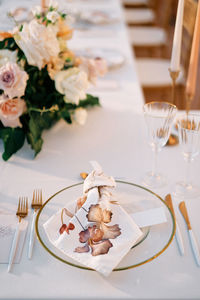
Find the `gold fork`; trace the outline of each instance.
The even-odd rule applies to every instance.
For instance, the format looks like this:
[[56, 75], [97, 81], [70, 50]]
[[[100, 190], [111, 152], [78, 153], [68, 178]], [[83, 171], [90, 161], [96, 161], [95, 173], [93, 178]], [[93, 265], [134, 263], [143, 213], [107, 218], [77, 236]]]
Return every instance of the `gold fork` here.
[[9, 260], [8, 267], [7, 271], [10, 272], [12, 264], [13, 264], [14, 259], [17, 246], [19, 238], [20, 233], [20, 229], [21, 219], [26, 217], [28, 214], [28, 198], [26, 197], [20, 197], [19, 200], [18, 204], [18, 208], [16, 214], [18, 216], [19, 220], [19, 222], [16, 229], [12, 245]]
[[34, 242], [35, 234], [35, 221], [37, 213], [37, 210], [41, 208], [42, 204], [42, 190], [34, 190], [33, 195], [31, 206], [34, 211], [32, 219], [31, 229], [29, 243], [28, 254], [28, 258], [31, 259], [32, 255]]

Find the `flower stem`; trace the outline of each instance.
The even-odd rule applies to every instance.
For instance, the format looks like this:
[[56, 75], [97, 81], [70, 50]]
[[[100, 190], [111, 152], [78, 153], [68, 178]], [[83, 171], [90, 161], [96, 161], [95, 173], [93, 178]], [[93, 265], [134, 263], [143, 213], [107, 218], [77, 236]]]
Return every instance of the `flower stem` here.
[[59, 110], [58, 105], [55, 105], [53, 106], [48, 109], [47, 110], [44, 106], [43, 109], [35, 108], [31, 107], [30, 109], [29, 107], [29, 112], [33, 111], [41, 113], [41, 114], [47, 112], [54, 112]]

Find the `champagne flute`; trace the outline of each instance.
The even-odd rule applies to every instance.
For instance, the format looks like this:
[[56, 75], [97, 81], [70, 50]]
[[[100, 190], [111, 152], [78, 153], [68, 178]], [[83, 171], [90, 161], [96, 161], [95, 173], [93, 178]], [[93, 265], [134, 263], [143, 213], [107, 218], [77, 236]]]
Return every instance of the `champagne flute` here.
[[190, 174], [191, 164], [194, 160], [196, 156], [200, 153], [200, 114], [186, 113], [179, 117], [177, 121], [178, 127], [180, 146], [181, 144], [182, 152], [183, 156], [186, 163], [185, 177], [184, 181], [178, 182], [176, 186], [174, 194], [185, 198], [190, 198], [198, 196], [200, 192], [199, 188], [195, 187], [191, 181]]
[[150, 145], [154, 154], [153, 164], [152, 171], [146, 174], [143, 181], [145, 185], [150, 187], [155, 188], [163, 186], [166, 182], [165, 177], [157, 172], [157, 160], [158, 152], [160, 152], [163, 146], [167, 143], [173, 123], [174, 119], [176, 115], [177, 109], [175, 105], [165, 102], [151, 102], [144, 105], [143, 109], [146, 123], [147, 124], [149, 145]]

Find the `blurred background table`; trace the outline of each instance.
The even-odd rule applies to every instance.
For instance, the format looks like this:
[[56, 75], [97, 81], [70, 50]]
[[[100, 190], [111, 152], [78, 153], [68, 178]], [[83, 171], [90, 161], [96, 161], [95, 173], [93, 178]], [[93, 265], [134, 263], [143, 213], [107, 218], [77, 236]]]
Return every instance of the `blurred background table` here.
[[[117, 69], [110, 71], [93, 89], [93, 93], [100, 97], [101, 106], [90, 111], [86, 125], [82, 127], [74, 124], [70, 126], [63, 121], [59, 122], [49, 131], [44, 133], [43, 151], [34, 159], [28, 144], [7, 162], [0, 161], [0, 209], [8, 209], [15, 213], [19, 195], [27, 195], [31, 200], [33, 189], [42, 188], [46, 199], [61, 188], [80, 181], [79, 173], [85, 171], [90, 171], [89, 161], [95, 159], [102, 165], [106, 173], [132, 182], [141, 184], [141, 180], [145, 172], [151, 169], [152, 152], [147, 144], [146, 131], [142, 111], [144, 100], [136, 69], [136, 61], [129, 43], [121, 4], [119, 0], [94, 0], [70, 1], [74, 8], [84, 9], [95, 8], [104, 8], [117, 14], [121, 19], [114, 24], [98, 26], [88, 26], [75, 31], [74, 39], [68, 43], [70, 47], [83, 48], [98, 47], [120, 51], [125, 57], [125, 64]], [[36, 240], [32, 261], [27, 259], [28, 240], [27, 238], [20, 264], [13, 267], [12, 273], [7, 274], [7, 265], [0, 265], [0, 299], [70, 299], [75, 298], [100, 299], [104, 298], [159, 299], [196, 299], [200, 298], [199, 274], [200, 270], [195, 264], [191, 250], [184, 222], [177, 209], [177, 204], [180, 199], [175, 199], [175, 208], [183, 237], [185, 246], [185, 257], [180, 257], [175, 240], [171, 245], [159, 258], [145, 265], [131, 270], [119, 272], [113, 272], [109, 278], [104, 278], [97, 273], [81, 270], [65, 265], [51, 257]], [[183, 177], [184, 166], [179, 146], [172, 148], [164, 148], [159, 157], [159, 168], [168, 178], [168, 185], [164, 188], [156, 191], [163, 196], [172, 191], [174, 182]], [[200, 198], [186, 202], [189, 212], [194, 231], [200, 245], [200, 237], [199, 233], [200, 223], [197, 213], [200, 209]], [[193, 170], [194, 183], [198, 184], [199, 178], [199, 158], [197, 158]], [[4, 14], [4, 9], [10, 6], [12, 2], [3, 0], [0, 7], [0, 14]], [[20, 2], [11, 1], [16, 5], [26, 5], [30, 7], [36, 1], [26, 1]], [[0, 144], [1, 153], [4, 147]], [[1, 24], [5, 25], [2, 17]]]

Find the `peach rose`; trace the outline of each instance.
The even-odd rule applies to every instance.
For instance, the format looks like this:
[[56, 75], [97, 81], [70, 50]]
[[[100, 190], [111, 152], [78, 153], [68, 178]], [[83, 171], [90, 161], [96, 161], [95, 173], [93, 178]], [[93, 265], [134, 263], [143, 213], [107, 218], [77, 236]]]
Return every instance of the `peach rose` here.
[[21, 70], [17, 64], [8, 62], [8, 63], [0, 68], [0, 89], [4, 91], [4, 92], [9, 98], [20, 97], [24, 95], [27, 81], [28, 80], [28, 76], [26, 72]]
[[5, 127], [11, 127], [13, 128], [18, 127], [22, 127], [22, 125], [19, 118], [25, 111], [26, 109], [26, 105], [24, 100], [19, 98], [11, 99], [10, 99], [4, 95], [1, 95], [0, 98], [0, 119], [2, 123]]
[[93, 84], [95, 84], [98, 76], [103, 76], [106, 74], [107, 70], [107, 64], [105, 60], [105, 59], [100, 58], [90, 59], [85, 57], [81, 57], [81, 64], [80, 62], [79, 68], [86, 73], [87, 73], [88, 77], [88, 80]]

